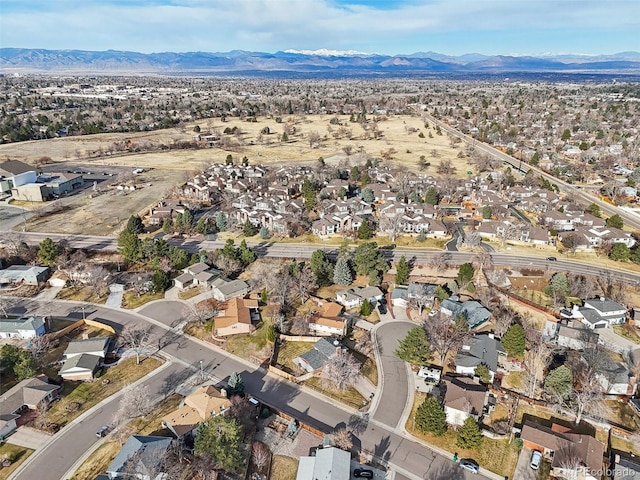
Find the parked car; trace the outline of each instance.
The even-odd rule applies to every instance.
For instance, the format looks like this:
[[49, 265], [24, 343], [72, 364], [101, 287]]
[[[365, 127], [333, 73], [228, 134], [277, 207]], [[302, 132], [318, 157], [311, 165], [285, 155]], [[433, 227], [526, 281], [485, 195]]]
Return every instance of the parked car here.
[[479, 465], [475, 460], [471, 459], [461, 459], [459, 462], [459, 466], [463, 469], [468, 471], [472, 473], [479, 473]]
[[387, 312], [387, 308], [385, 304], [380, 303], [377, 307], [380, 314], [386, 314]]
[[361, 469], [359, 468], [354, 470], [353, 475], [354, 477], [359, 478], [373, 478], [373, 471], [368, 469]]
[[108, 432], [110, 428], [110, 425], [103, 425], [97, 430], [96, 435], [97, 437], [101, 438], [107, 435]]
[[547, 260], [550, 261], [557, 261], [557, 258], [553, 256], [549, 256], [551, 257], [547, 257]]
[[534, 450], [531, 457], [530, 463], [530, 467], [534, 470], [538, 470], [540, 466], [542, 459], [542, 454], [540, 451]]

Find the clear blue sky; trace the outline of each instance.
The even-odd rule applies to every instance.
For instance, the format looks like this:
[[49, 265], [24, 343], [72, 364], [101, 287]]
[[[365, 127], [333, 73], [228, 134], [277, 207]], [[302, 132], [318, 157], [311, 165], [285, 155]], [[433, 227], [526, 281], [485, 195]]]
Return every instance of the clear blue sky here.
[[352, 50], [370, 53], [407, 54], [419, 51], [433, 51], [454, 55], [475, 52], [485, 54], [530, 55], [553, 53], [604, 54], [631, 50], [640, 51], [640, 0], [280, 0], [0, 0], [0, 47], [97, 50], [115, 49], [144, 52], [185, 51], [223, 52], [236, 49], [267, 52], [290, 49], [303, 50]]

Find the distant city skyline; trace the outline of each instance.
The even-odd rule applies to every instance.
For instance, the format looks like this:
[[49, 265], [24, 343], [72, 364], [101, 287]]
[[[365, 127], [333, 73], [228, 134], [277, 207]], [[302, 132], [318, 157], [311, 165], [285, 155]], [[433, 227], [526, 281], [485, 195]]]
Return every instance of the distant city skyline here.
[[351, 51], [391, 55], [430, 51], [451, 55], [470, 53], [493, 55], [611, 54], [624, 51], [640, 51], [640, 1], [634, 0], [330, 0], [0, 0], [0, 46], [24, 48], [137, 51], [142, 53], [199, 51], [220, 52], [235, 50], [270, 52], [289, 50], [318, 50]]

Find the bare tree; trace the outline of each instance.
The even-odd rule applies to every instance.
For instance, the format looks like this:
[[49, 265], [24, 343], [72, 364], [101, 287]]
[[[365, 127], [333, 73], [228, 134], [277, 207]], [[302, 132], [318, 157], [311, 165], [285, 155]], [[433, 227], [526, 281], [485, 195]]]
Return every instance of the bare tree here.
[[353, 442], [352, 435], [347, 429], [343, 427], [338, 429], [331, 433], [331, 444], [336, 447], [346, 451], [350, 451], [353, 446]]
[[92, 292], [97, 298], [101, 297], [105, 294], [108, 282], [109, 272], [101, 266], [95, 265], [90, 267], [87, 273], [85, 282]]
[[153, 409], [153, 405], [151, 401], [149, 387], [145, 385], [136, 385], [138, 386], [129, 385], [122, 390], [122, 395], [116, 415], [122, 421], [120, 422], [127, 420], [147, 415]]
[[251, 458], [253, 463], [257, 468], [261, 470], [268, 464], [271, 454], [267, 446], [263, 442], [254, 441], [252, 445], [252, 449]]
[[426, 331], [430, 346], [433, 351], [438, 353], [440, 359], [440, 363], [443, 367], [447, 356], [451, 352], [456, 353], [461, 348], [466, 338], [470, 335], [468, 331], [460, 326], [456, 323], [452, 323], [449, 318], [440, 313], [432, 317], [427, 318], [424, 322], [424, 327]]
[[120, 336], [120, 343], [132, 350], [136, 356], [136, 364], [139, 365], [141, 355], [149, 356], [153, 346], [151, 339], [151, 327], [140, 326], [136, 325], [127, 325], [123, 330]]
[[360, 365], [350, 353], [338, 352], [330, 358], [321, 371], [321, 382], [324, 388], [330, 388], [341, 391], [346, 391], [348, 387], [355, 385], [360, 369]]
[[0, 297], [0, 313], [3, 317], [8, 318], [8, 312], [13, 308], [15, 301], [13, 298], [7, 297]]
[[305, 264], [294, 277], [293, 282], [296, 291], [302, 303], [306, 301], [309, 294], [310, 293], [318, 288], [316, 276], [315, 275], [308, 264]]
[[213, 298], [208, 298], [195, 304], [189, 305], [189, 319], [201, 325], [203, 325], [218, 314], [220, 307], [219, 302]]
[[544, 372], [548, 364], [552, 354], [552, 350], [547, 343], [542, 340], [542, 336], [539, 331], [528, 329], [526, 333], [527, 347], [525, 354], [525, 361], [527, 380], [526, 395], [530, 398], [537, 398], [543, 378]]
[[313, 316], [309, 312], [304, 314], [296, 314], [293, 319], [291, 323], [291, 333], [295, 335], [307, 335], [309, 332], [309, 324]]
[[35, 360], [40, 363], [44, 354], [50, 351], [54, 344], [52, 334], [44, 334], [46, 335], [37, 336], [31, 339], [27, 345], [27, 349], [32, 355]]
[[382, 215], [379, 220], [380, 224], [380, 230], [385, 233], [389, 235], [392, 242], [394, 242], [397, 238], [403, 231], [403, 215], [397, 213], [393, 215]]
[[354, 347], [356, 351], [366, 356], [370, 356], [373, 351], [373, 344], [371, 340], [371, 336], [369, 332], [364, 332], [361, 337], [356, 340]]
[[417, 284], [417, 286], [415, 289], [409, 302], [409, 307], [413, 310], [417, 312], [418, 314], [422, 314], [424, 308], [432, 305], [434, 298], [434, 294], [429, 292], [429, 286], [425, 284]]
[[436, 271], [440, 271], [445, 270], [449, 268], [449, 263], [451, 259], [451, 253], [444, 252], [433, 256], [429, 262], [429, 266]]
[[215, 264], [223, 273], [226, 277], [234, 274], [238, 272], [242, 269], [242, 263], [238, 260], [233, 259], [222, 255], [218, 255]]

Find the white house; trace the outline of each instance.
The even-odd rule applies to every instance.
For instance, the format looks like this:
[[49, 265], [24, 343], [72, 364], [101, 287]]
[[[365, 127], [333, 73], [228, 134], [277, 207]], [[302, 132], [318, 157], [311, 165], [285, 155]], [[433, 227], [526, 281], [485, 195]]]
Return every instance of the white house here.
[[29, 339], [44, 335], [46, 331], [45, 321], [46, 317], [38, 316], [33, 316], [29, 317], [24, 317], [17, 319], [0, 319], [0, 338], [6, 338]]
[[616, 302], [609, 300], [604, 297], [601, 297], [597, 299], [584, 300], [584, 308], [592, 309], [596, 311], [599, 316], [607, 321], [609, 325], [619, 324], [624, 323], [627, 311], [626, 307]]
[[75, 340], [70, 342], [64, 353], [65, 361], [59, 372], [61, 377], [66, 380], [92, 380], [94, 373], [100, 362], [106, 355], [111, 339], [108, 337], [97, 337], [81, 340]]

